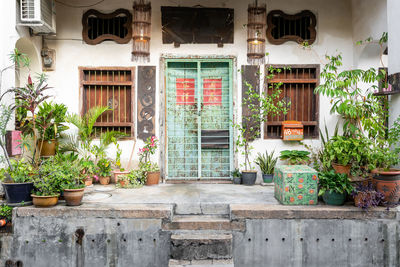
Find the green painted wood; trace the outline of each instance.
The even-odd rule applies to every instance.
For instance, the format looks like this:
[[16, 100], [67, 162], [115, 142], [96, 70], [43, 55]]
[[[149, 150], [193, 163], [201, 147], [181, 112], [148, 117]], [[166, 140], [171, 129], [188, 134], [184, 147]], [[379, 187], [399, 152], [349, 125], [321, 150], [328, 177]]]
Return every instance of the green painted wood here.
[[[230, 178], [230, 174], [233, 164], [233, 146], [231, 121], [232, 117], [232, 60], [212, 60], [203, 59], [181, 60], [171, 59], [166, 61], [167, 127], [167, 179], [203, 179]], [[182, 83], [187, 84], [187, 88], [183, 90]], [[202, 138], [202, 133], [207, 134], [207, 138]], [[182, 98], [182, 93], [186, 93], [186, 98]]]

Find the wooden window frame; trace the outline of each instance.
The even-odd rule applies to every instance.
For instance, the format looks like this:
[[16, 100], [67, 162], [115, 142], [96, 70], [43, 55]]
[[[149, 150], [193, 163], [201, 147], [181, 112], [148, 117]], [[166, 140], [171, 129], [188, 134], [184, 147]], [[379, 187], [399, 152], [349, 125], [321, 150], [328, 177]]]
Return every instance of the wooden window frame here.
[[[82, 66], [78, 67], [79, 73], [79, 79], [80, 83], [79, 92], [79, 110], [82, 117], [85, 113], [85, 103], [84, 94], [85, 96], [84, 87], [86, 85], [104, 85], [108, 86], [113, 85], [118, 85], [131, 86], [131, 107], [130, 111], [131, 117], [131, 121], [128, 126], [127, 123], [101, 123], [103, 125], [99, 125], [100, 123], [95, 123], [95, 127], [96, 126], [110, 127], [127, 126], [131, 127], [131, 136], [122, 138], [129, 140], [135, 139], [135, 126], [136, 116], [135, 112], [136, 108], [135, 102], [136, 96], [135, 91], [135, 67], [109, 67], [111, 66], [103, 67], [85, 67]], [[100, 82], [98, 81], [94, 82], [90, 82], [84, 81], [84, 71], [131, 71], [131, 81], [127, 82]]]
[[[319, 86], [320, 82], [320, 64], [266, 64], [265, 67], [265, 72], [267, 75], [269, 67], [273, 67], [278, 69], [281, 68], [289, 68], [300, 69], [302, 68], [315, 69], [315, 78], [309, 79], [272, 79], [274, 83], [278, 82], [282, 82], [284, 84], [293, 83], [293, 81], [297, 81], [297, 83], [302, 83], [306, 84], [311, 83], [315, 84], [315, 88]], [[319, 139], [319, 115], [320, 108], [319, 99], [319, 95], [314, 92], [315, 98], [315, 116], [316, 120], [307, 122], [303, 121], [302, 122], [304, 126], [315, 126], [314, 133], [310, 136], [303, 138], [306, 139]], [[281, 122], [273, 122], [269, 124], [267, 120], [264, 124], [264, 139], [282, 139], [279, 136], [275, 137], [268, 137], [268, 125], [281, 125]], [[269, 83], [272, 81], [265, 78], [264, 83], [264, 92], [267, 93], [269, 88]]]

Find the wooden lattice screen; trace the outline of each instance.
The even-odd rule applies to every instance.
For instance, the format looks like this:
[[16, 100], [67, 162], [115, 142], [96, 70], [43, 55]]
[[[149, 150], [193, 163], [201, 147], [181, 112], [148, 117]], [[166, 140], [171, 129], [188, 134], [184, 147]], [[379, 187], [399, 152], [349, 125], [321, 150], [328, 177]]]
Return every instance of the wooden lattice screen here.
[[83, 100], [82, 112], [85, 113], [91, 108], [97, 106], [109, 106], [112, 110], [105, 112], [98, 120], [95, 125], [96, 129], [95, 130], [97, 135], [105, 131], [111, 131], [111, 130], [124, 132], [130, 136], [134, 135], [133, 119], [134, 81], [134, 68], [126, 67], [111, 67], [89, 68], [80, 67], [80, 76]]
[[[313, 92], [319, 83], [319, 65], [273, 65], [274, 68], [281, 69], [281, 72], [274, 72], [274, 78], [266, 81], [265, 90], [271, 90], [271, 84], [282, 83], [280, 88], [282, 91], [281, 97], [291, 103], [289, 112], [284, 116], [283, 114], [279, 116], [269, 116], [267, 122], [264, 126], [264, 138], [281, 138], [282, 121], [289, 120], [301, 121], [304, 126], [304, 138], [318, 138], [319, 136], [318, 128], [319, 120], [319, 96]], [[269, 65], [266, 65], [266, 74], [269, 69]]]

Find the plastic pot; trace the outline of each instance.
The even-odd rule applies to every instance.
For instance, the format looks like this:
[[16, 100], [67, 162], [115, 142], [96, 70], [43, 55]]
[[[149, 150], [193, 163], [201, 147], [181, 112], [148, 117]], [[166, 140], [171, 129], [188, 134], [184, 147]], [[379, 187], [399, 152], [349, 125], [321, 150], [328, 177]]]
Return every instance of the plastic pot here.
[[333, 191], [333, 192], [326, 191], [323, 195], [322, 197], [324, 202], [329, 205], [331, 205], [340, 206], [344, 204], [346, 199], [346, 193], [338, 193]]
[[2, 183], [5, 193], [6, 199], [8, 204], [18, 204], [22, 202], [26, 204], [32, 202], [32, 200], [31, 193], [34, 188], [33, 183], [31, 182], [29, 183]]
[[263, 182], [266, 183], [272, 183], [273, 181], [273, 174], [262, 174]]
[[245, 185], [254, 185], [257, 177], [257, 172], [255, 171], [242, 171], [242, 183]]

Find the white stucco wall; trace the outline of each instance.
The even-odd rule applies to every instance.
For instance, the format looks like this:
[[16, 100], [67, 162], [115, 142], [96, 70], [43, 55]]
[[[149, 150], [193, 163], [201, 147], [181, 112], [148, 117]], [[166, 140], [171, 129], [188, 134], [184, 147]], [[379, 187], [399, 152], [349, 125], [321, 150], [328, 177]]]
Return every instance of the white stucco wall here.
[[[188, 55], [232, 55], [237, 57], [237, 67], [247, 64], [246, 51], [246, 28], [242, 26], [247, 23], [247, 6], [253, 0], [169, 0], [152, 0], [152, 26], [151, 55], [149, 65], [157, 65], [157, 89], [156, 134], [159, 134], [158, 120], [160, 100], [159, 87], [159, 63], [161, 54]], [[302, 0], [268, 0], [267, 10], [280, 9], [287, 13], [296, 13], [307, 8], [317, 15], [317, 40], [310, 50], [301, 48], [298, 44], [291, 42], [276, 46], [267, 43], [267, 50], [270, 54], [267, 63], [278, 64], [325, 64], [324, 55], [342, 52], [344, 60], [344, 68], [360, 65], [360, 59], [364, 53], [362, 49], [354, 48], [355, 40], [362, 39], [380, 32], [385, 28], [385, 24], [375, 20], [381, 20], [383, 16], [371, 16], [371, 12], [363, 2], [378, 2], [386, 0], [375, 1], [371, 0]], [[65, 103], [71, 112], [79, 112], [79, 85], [78, 66], [131, 66], [144, 65], [131, 62], [132, 42], [124, 45], [108, 42], [93, 46], [85, 44], [82, 40], [82, 28], [81, 21], [83, 13], [90, 8], [75, 8], [67, 7], [57, 3], [57, 35], [46, 37], [47, 46], [56, 50], [57, 55], [56, 70], [48, 73], [49, 77], [49, 83], [54, 89], [52, 94], [56, 96], [56, 101]], [[188, 6], [201, 5], [207, 7], [221, 7], [234, 8], [235, 23], [234, 44], [225, 44], [223, 48], [219, 48], [215, 45], [186, 44], [174, 49], [172, 44], [162, 45], [161, 20], [160, 6]], [[302, 149], [299, 145], [285, 143], [279, 140], [265, 140], [261, 139], [254, 142], [255, 149], [253, 156], [266, 150]], [[331, 132], [336, 124], [336, 117], [330, 114], [330, 104], [328, 98], [320, 97], [320, 128], [325, 127], [325, 121]], [[19, 36], [9, 21], [15, 21], [15, 14], [8, 18], [0, 17], [2, 24], [10, 27], [8, 34], [3, 36], [9, 36], [7, 40], [9, 47], [5, 48], [0, 43], [0, 51], [3, 60], [3, 54], [12, 49]], [[93, 8], [106, 13], [113, 11], [118, 8], [132, 9], [132, 1], [120, 0], [107, 0]], [[133, 142], [125, 140], [121, 146], [124, 150], [122, 157], [127, 160], [130, 154]], [[241, 80], [239, 74], [235, 82], [237, 91], [235, 102], [241, 98]], [[88, 0], [83, 1], [71, 0], [67, 3], [74, 5], [86, 5], [94, 3]], [[367, 27], [361, 27], [366, 21], [371, 25], [375, 23], [377, 28], [370, 32]], [[235, 110], [235, 117], [240, 118], [240, 105], [236, 105]], [[137, 150], [143, 145], [139, 141], [136, 146], [135, 159]], [[377, 6], [372, 14], [377, 10], [382, 14], [381, 5]], [[305, 141], [317, 145], [319, 140]], [[41, 44], [36, 44], [39, 52]], [[1, 1], [1, 5], [10, 1]], [[372, 61], [377, 62], [375, 57]]]

